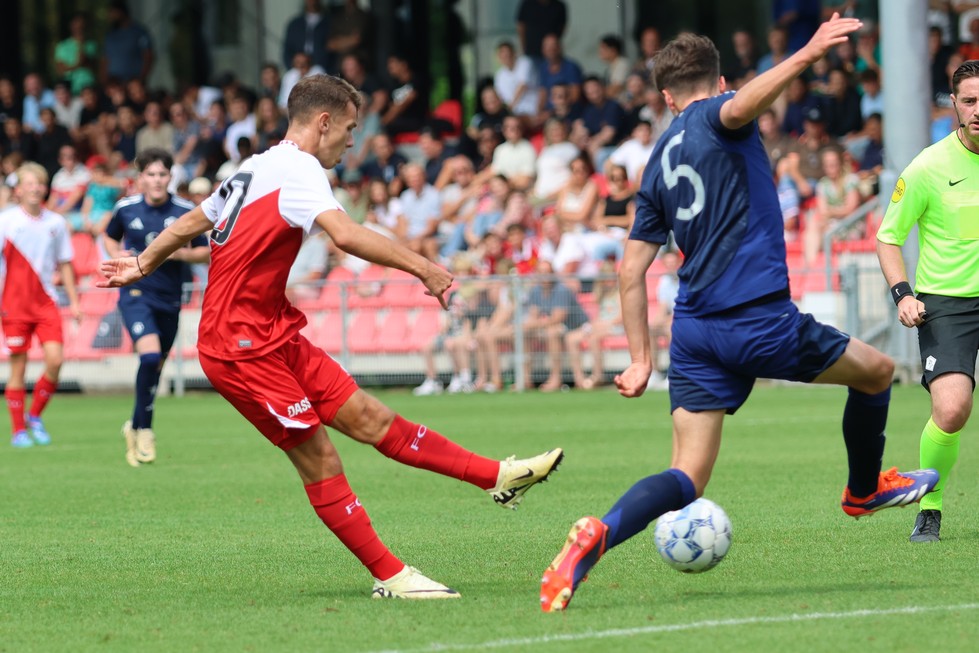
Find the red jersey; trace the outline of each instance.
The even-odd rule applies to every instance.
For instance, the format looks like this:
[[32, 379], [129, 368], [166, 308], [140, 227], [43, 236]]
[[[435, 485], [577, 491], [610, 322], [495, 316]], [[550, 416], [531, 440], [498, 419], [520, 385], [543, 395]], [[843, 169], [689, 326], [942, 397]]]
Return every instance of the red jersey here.
[[199, 331], [198, 349], [213, 358], [240, 359], [262, 356], [288, 340], [306, 324], [305, 315], [286, 300], [285, 289], [290, 269], [305, 238], [323, 230], [314, 221], [325, 210], [344, 210], [334, 196], [324, 170], [315, 157], [298, 149], [295, 144], [285, 141], [261, 154], [249, 158], [235, 174], [226, 180], [200, 205], [204, 213], [215, 225], [210, 238], [211, 260]]
[[0, 306], [4, 317], [31, 321], [56, 308], [57, 297], [53, 280], [58, 265], [73, 260], [73, 251], [66, 220], [60, 215], [44, 208], [38, 217], [30, 215], [18, 205], [0, 213], [0, 247], [3, 257], [0, 273], [4, 280]]

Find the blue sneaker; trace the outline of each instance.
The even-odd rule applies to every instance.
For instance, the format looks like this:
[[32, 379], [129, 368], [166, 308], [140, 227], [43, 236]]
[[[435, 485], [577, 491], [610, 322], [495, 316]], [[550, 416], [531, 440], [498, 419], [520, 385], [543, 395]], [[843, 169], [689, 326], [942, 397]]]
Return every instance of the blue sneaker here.
[[877, 491], [868, 497], [856, 498], [850, 495], [849, 488], [845, 488], [841, 502], [844, 513], [857, 518], [888, 507], [901, 507], [920, 501], [925, 494], [932, 491], [939, 480], [939, 473], [932, 468], [906, 472], [898, 472], [896, 467], [880, 473]]
[[11, 445], [16, 448], [28, 448], [33, 446], [34, 442], [28, 434], [28, 433], [25, 429], [14, 434], [11, 439]]
[[28, 416], [26, 422], [35, 443], [39, 445], [48, 445], [51, 441], [51, 437], [45, 428], [42, 420], [38, 417]]

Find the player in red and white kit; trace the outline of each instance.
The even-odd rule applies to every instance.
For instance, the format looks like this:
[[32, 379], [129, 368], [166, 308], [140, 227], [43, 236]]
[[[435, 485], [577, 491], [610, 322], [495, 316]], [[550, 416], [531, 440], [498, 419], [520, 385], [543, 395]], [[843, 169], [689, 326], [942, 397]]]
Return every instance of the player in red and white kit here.
[[[67, 223], [64, 217], [43, 207], [48, 179], [46, 169], [35, 163], [26, 163], [16, 171], [18, 204], [0, 213], [0, 249], [3, 259], [3, 288], [0, 307], [5, 344], [10, 352], [10, 372], [5, 391], [5, 395], [12, 422], [12, 445], [19, 448], [50, 444], [50, 438], [40, 416], [57, 387], [63, 356], [63, 338], [62, 321], [53, 282], [56, 270], [60, 274], [73, 316], [78, 320], [80, 313], [71, 261], [73, 254]], [[44, 370], [34, 387], [30, 411], [25, 419], [25, 376], [28, 351], [35, 333], [41, 343], [44, 357]]]
[[362, 100], [358, 90], [339, 78], [318, 74], [299, 81], [290, 94], [288, 104], [290, 122], [285, 140], [265, 153], [252, 157], [207, 200], [166, 229], [140, 255], [103, 262], [104, 288], [132, 284], [157, 268], [168, 256], [196, 236], [211, 230], [211, 265], [200, 325], [198, 348], [202, 366], [212, 385], [295, 464], [316, 514], [371, 573], [375, 580], [372, 596], [423, 599], [459, 597], [457, 592], [428, 578], [393, 555], [379, 539], [361, 503], [348, 484], [337, 450], [328, 436], [325, 424], [399, 462], [465, 481], [488, 491], [501, 506], [514, 508], [529, 488], [548, 477], [564, 455], [559, 448], [529, 459], [496, 461], [471, 453], [428, 427], [409, 422], [360, 389], [339, 364], [298, 333], [306, 323], [305, 316], [286, 300], [286, 279], [304, 238], [324, 230], [339, 248], [360, 258], [413, 273], [443, 306], [453, 277], [442, 268], [390, 240], [353, 222], [335, 199], [323, 169], [337, 165], [351, 145]]

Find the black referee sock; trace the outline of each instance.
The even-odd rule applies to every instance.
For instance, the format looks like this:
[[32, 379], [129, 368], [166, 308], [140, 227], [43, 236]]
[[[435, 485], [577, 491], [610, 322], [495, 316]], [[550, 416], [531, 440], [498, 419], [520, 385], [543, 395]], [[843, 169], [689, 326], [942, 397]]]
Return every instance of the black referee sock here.
[[858, 498], [866, 497], [876, 492], [886, 438], [884, 431], [886, 425], [891, 389], [872, 396], [850, 388], [848, 399], [845, 406], [842, 425], [849, 466], [848, 486], [851, 496]]

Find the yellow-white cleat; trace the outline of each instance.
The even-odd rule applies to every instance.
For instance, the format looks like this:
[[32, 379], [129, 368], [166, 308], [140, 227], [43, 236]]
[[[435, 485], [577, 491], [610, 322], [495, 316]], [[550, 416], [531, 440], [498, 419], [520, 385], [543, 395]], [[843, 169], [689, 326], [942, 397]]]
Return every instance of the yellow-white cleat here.
[[498, 479], [496, 486], [488, 491], [492, 496], [495, 502], [504, 508], [515, 509], [521, 502], [525, 493], [536, 484], [547, 480], [550, 474], [556, 470], [564, 457], [563, 449], [556, 448], [532, 458], [517, 460], [512, 456], [501, 462]]
[[406, 566], [402, 571], [384, 582], [376, 578], [371, 597], [375, 599], [382, 598], [396, 598], [420, 600], [445, 599], [461, 598], [459, 593], [425, 576], [414, 567]]

